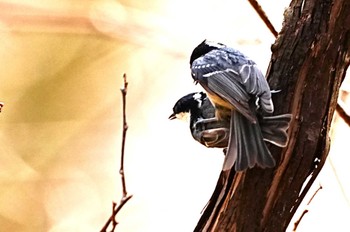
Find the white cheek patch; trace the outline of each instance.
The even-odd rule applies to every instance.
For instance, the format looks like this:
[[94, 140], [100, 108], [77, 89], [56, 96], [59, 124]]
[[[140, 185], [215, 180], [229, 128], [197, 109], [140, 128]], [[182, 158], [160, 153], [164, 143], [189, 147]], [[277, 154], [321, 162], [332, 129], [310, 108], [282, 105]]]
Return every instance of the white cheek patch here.
[[182, 112], [177, 114], [176, 113], [176, 118], [180, 120], [188, 122], [190, 117], [189, 118], [189, 113], [187, 112]]

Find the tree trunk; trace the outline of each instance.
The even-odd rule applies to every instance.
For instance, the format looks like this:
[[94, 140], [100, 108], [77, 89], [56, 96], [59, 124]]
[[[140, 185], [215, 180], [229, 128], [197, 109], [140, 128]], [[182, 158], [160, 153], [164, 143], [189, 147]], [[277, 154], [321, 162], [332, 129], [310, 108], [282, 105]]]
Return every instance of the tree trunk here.
[[336, 107], [339, 88], [344, 77], [350, 61], [350, 0], [293, 0], [284, 14], [285, 18], [283, 28], [272, 48], [272, 55], [267, 76], [271, 89], [282, 91], [274, 95], [275, 114], [292, 113], [294, 117], [289, 130], [290, 138], [288, 147], [282, 149], [269, 145], [270, 150], [276, 159], [278, 165], [273, 169], [266, 169], [254, 168], [245, 172], [235, 173], [231, 171], [221, 173], [215, 190], [197, 226], [194, 231], [267, 231], [285, 231], [292, 217], [311, 185], [322, 168], [328, 154], [330, 143], [328, 135], [334, 111]]

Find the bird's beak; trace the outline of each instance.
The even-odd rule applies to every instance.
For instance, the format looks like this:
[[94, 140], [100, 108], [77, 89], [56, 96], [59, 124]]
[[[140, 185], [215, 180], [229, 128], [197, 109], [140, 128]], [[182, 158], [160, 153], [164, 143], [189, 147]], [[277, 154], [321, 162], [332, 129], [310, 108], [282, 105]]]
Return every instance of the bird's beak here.
[[174, 113], [170, 115], [169, 118], [171, 120], [176, 119], [176, 114]]

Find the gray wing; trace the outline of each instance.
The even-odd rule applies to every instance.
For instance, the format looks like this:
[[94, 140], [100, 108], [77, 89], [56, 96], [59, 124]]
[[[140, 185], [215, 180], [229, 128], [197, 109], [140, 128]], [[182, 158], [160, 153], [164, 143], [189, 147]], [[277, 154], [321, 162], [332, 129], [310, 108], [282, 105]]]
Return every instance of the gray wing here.
[[194, 125], [192, 129], [192, 134], [193, 138], [199, 142], [207, 147], [211, 147], [226, 148], [228, 144], [229, 136], [229, 122], [221, 121], [220, 122], [217, 118], [213, 117], [214, 118], [199, 119]]
[[203, 87], [209, 91], [216, 94], [228, 102], [238, 111], [251, 121], [256, 123], [256, 113], [251, 110], [249, 106], [249, 101], [251, 97], [249, 95], [242, 84], [237, 80], [237, 73], [233, 70], [227, 70], [223, 71], [216, 72], [216, 71], [205, 74], [203, 76], [206, 80], [207, 85]]
[[253, 61], [242, 59], [226, 52], [219, 50], [215, 50], [199, 58], [194, 61], [191, 68], [193, 79], [197, 81], [210, 93], [215, 93], [223, 99], [227, 101], [252, 122], [256, 122], [255, 113], [249, 108], [249, 102], [252, 97], [259, 99], [259, 105], [266, 113], [273, 113], [273, 106], [270, 89], [264, 76]]
[[221, 128], [210, 129], [206, 130], [201, 133], [201, 141], [205, 146], [210, 147], [226, 148], [228, 144], [229, 136], [229, 130], [230, 129], [221, 127]]
[[245, 64], [240, 67], [239, 74], [241, 77], [245, 88], [248, 93], [253, 95], [259, 98], [260, 102], [259, 103], [263, 110], [267, 113], [273, 113], [274, 109], [271, 97], [271, 92], [268, 84], [263, 74], [257, 66], [256, 64]]

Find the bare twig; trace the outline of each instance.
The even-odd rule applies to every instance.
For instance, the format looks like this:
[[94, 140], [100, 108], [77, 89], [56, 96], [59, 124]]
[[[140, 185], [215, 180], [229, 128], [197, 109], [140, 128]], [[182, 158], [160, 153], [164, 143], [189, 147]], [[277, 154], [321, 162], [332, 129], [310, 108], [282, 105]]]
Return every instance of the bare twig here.
[[319, 187], [312, 196], [308, 202], [307, 205], [310, 205], [311, 202], [319, 191], [323, 188], [321, 184], [320, 183]]
[[248, 0], [248, 1], [252, 6], [258, 14], [268, 28], [272, 34], [276, 37], [278, 36], [278, 33], [274, 27], [264, 11], [258, 2], [259, 1], [253, 0]]
[[305, 214], [309, 212], [308, 211], [306, 208], [302, 213], [302, 215], [300, 217], [294, 224], [293, 232], [296, 232], [298, 226]]
[[124, 82], [124, 86], [121, 90], [122, 95], [123, 111], [123, 131], [122, 140], [121, 159], [121, 163], [119, 172], [121, 176], [123, 191], [123, 197], [124, 199], [127, 195], [127, 192], [125, 180], [124, 169], [124, 160], [125, 144], [126, 134], [128, 127], [126, 120], [126, 100], [127, 90], [128, 84], [126, 75], [125, 72], [123, 76]]
[[[297, 228], [305, 214], [309, 212], [308, 208], [307, 210], [306, 208], [302, 213], [298, 220], [297, 220], [294, 224], [293, 232], [296, 232]], [[322, 185], [319, 185], [319, 187], [314, 193], [310, 199], [307, 204], [307, 206], [309, 206], [311, 202], [319, 191], [323, 188]]]
[[128, 195], [126, 185], [124, 167], [125, 142], [126, 138], [126, 134], [128, 127], [126, 120], [126, 98], [128, 83], [126, 74], [124, 74], [123, 77], [124, 81], [124, 85], [121, 89], [122, 96], [123, 110], [123, 132], [122, 139], [121, 158], [121, 162], [119, 172], [121, 176], [122, 187], [123, 195], [119, 203], [119, 204], [113, 202], [113, 207], [112, 214], [101, 230], [101, 232], [106, 232], [108, 227], [112, 222], [112, 227], [111, 232], [115, 231], [116, 226], [118, 223], [115, 218], [118, 213], [122, 208], [132, 197], [132, 195]]

